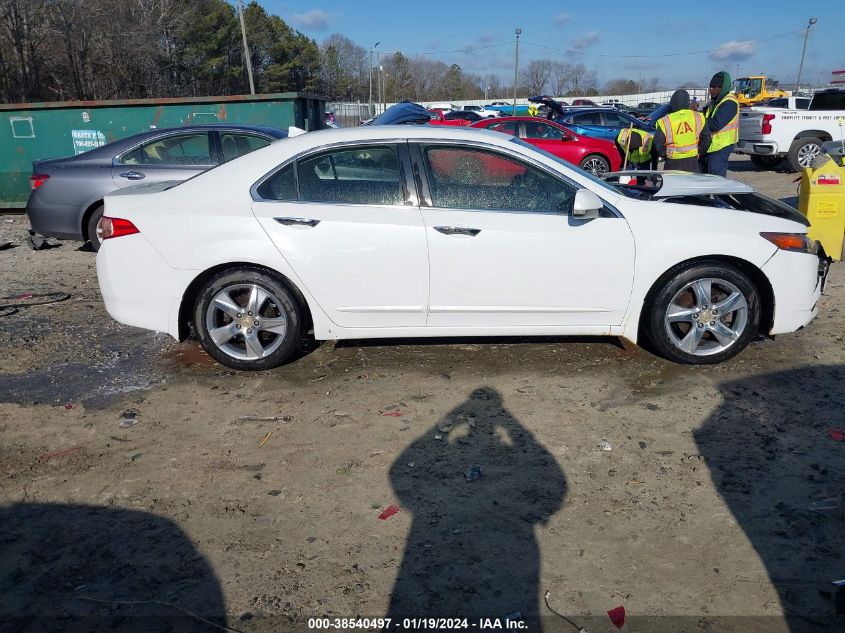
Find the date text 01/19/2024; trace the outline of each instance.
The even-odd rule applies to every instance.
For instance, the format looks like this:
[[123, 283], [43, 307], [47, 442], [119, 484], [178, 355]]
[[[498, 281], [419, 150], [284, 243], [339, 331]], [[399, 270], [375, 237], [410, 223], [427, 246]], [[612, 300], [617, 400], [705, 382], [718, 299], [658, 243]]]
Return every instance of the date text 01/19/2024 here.
[[417, 631], [451, 629], [460, 630], [521, 630], [527, 628], [527, 623], [520, 619], [502, 618], [480, 618], [476, 619], [460, 618], [437, 618], [416, 617], [403, 619], [381, 618], [308, 618], [308, 629], [315, 630]]

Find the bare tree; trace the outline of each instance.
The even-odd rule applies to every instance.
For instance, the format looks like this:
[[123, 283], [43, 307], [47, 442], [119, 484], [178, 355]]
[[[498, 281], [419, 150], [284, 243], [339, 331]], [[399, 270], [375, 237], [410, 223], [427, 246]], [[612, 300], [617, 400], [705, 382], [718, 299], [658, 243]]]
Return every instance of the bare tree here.
[[563, 95], [568, 91], [571, 84], [572, 70], [572, 65], [565, 62], [553, 62], [551, 70], [551, 75], [550, 79], [553, 96], [559, 96]]
[[552, 73], [553, 61], [546, 59], [532, 60], [527, 66], [523, 74], [525, 87], [529, 95], [539, 95], [543, 93], [544, 89], [550, 78]]

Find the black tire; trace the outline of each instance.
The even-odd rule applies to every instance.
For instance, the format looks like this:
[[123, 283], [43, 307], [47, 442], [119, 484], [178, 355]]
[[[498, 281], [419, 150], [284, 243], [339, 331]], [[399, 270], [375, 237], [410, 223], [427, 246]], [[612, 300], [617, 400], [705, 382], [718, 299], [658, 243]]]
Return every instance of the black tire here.
[[792, 170], [796, 172], [801, 172], [803, 168], [811, 166], [813, 161], [822, 151], [822, 141], [817, 138], [811, 137], [797, 139], [793, 142], [788, 152], [787, 157], [788, 163]]
[[97, 227], [104, 213], [104, 205], [101, 204], [95, 208], [87, 220], [86, 229], [86, 236], [92, 247], [97, 252], [102, 244], [97, 234]]
[[[719, 262], [700, 262], [673, 269], [659, 281], [645, 306], [642, 321], [645, 333], [657, 353], [674, 362], [693, 365], [716, 364], [734, 357], [752, 341], [758, 332], [761, 316], [761, 305], [758, 291], [749, 277], [735, 267]], [[735, 292], [741, 293], [744, 305], [738, 300], [738, 307], [713, 316], [708, 311], [721, 305], [724, 300]], [[692, 285], [701, 282], [707, 287], [707, 280], [711, 280], [710, 304], [702, 306], [696, 299], [697, 293]], [[669, 318], [669, 306], [674, 300], [673, 314], [680, 314], [677, 308], [692, 311], [697, 307], [705, 309], [690, 315], [686, 320]], [[697, 328], [698, 343], [693, 343], [695, 354], [682, 349], [684, 342], [695, 340], [686, 336]], [[725, 332], [733, 332], [736, 336], [724, 344]]]
[[610, 164], [607, 158], [598, 154], [590, 154], [583, 159], [579, 165], [580, 168], [594, 175], [599, 176], [610, 171]]
[[[201, 343], [208, 354], [223, 365], [238, 370], [268, 370], [282, 365], [296, 353], [303, 333], [304, 311], [294, 292], [275, 276], [262, 269], [244, 266], [219, 273], [207, 281], [199, 291], [194, 310], [194, 325]], [[241, 312], [242, 318], [218, 308], [211, 308], [213, 300], [223, 292]], [[286, 322], [282, 333], [275, 333], [260, 327], [252, 327], [253, 323], [268, 319], [280, 320], [283, 315]], [[248, 310], [251, 287], [257, 287], [268, 295], [260, 304], [254, 315]], [[221, 344], [215, 341], [211, 333], [210, 324], [220, 328], [233, 326], [237, 331]], [[258, 357], [247, 344], [245, 330], [251, 333], [250, 339], [269, 353]]]
[[751, 155], [750, 159], [753, 165], [760, 169], [768, 170], [776, 168], [783, 160], [783, 156], [769, 156]]

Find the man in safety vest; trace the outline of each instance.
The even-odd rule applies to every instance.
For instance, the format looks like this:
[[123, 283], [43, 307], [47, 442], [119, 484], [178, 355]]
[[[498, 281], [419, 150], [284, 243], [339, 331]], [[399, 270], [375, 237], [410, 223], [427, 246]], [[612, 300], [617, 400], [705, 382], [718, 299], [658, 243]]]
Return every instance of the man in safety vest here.
[[530, 103], [528, 107], [528, 115], [531, 116], [538, 116], [539, 109], [536, 103]]
[[739, 103], [730, 91], [731, 83], [731, 76], [726, 72], [722, 71], [715, 74], [709, 83], [709, 91], [711, 99], [707, 105], [704, 112], [707, 122], [707, 126], [712, 135], [712, 140], [706, 152], [702, 157], [702, 166], [705, 173], [726, 176], [729, 157], [738, 141], [739, 135], [739, 120], [740, 112]]
[[698, 157], [705, 152], [711, 141], [711, 135], [708, 129], [703, 115], [690, 109], [690, 94], [685, 90], [676, 90], [670, 100], [668, 114], [657, 121], [653, 143], [656, 154], [665, 159], [664, 170], [679, 170], [697, 173], [699, 169]]
[[622, 128], [616, 138], [616, 145], [623, 163], [625, 162], [626, 149], [628, 153], [627, 160], [630, 169], [638, 170], [657, 169], [657, 156], [652, 151], [654, 135], [646, 131], [633, 128]]

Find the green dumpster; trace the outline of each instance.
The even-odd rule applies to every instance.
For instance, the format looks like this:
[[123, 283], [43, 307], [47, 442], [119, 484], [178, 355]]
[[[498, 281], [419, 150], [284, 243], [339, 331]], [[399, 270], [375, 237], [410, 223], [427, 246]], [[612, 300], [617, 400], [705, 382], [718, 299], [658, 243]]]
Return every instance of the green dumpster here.
[[325, 97], [301, 93], [274, 93], [276, 94], [105, 101], [74, 101], [0, 105], [0, 208], [24, 208], [30, 192], [29, 178], [34, 160], [63, 157], [80, 153], [109, 142], [151, 129], [219, 122], [268, 125], [282, 129], [294, 126], [310, 131], [324, 127]]

